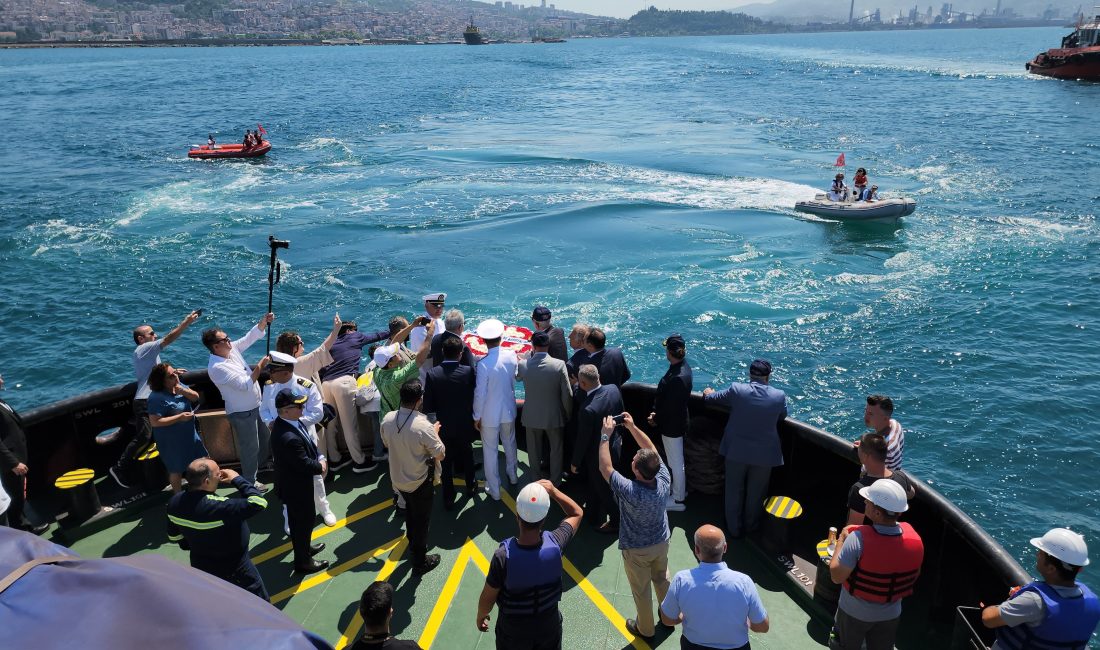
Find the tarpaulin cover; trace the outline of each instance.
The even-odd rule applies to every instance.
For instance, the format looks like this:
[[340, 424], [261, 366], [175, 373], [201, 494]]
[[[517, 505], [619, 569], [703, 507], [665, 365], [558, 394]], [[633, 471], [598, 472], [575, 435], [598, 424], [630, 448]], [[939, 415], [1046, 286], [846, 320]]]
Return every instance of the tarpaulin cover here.
[[63, 547], [36, 536], [0, 526], [0, 581], [34, 558], [64, 555], [72, 559], [35, 566], [0, 593], [0, 626], [4, 647], [40, 649], [70, 647], [160, 648], [208, 650], [218, 648], [281, 650], [332, 650], [327, 642], [300, 626], [275, 607], [240, 588], [215, 577], [154, 554], [105, 559], [85, 559]]

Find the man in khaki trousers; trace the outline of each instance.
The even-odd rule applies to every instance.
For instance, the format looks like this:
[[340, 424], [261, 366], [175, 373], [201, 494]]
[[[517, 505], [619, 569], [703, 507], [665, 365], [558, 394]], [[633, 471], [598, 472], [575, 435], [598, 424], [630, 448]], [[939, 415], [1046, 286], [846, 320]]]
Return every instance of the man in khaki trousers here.
[[[651, 585], [656, 591], [658, 604], [664, 600], [670, 585], [667, 567], [670, 532], [666, 511], [666, 504], [671, 488], [670, 473], [649, 437], [637, 427], [629, 413], [624, 413], [620, 416], [604, 418], [599, 445], [599, 462], [601, 474], [609, 483], [612, 494], [620, 507], [619, 546], [623, 556], [624, 566], [637, 611], [637, 618], [626, 620], [626, 627], [632, 634], [648, 639], [655, 634], [654, 608]], [[622, 426], [632, 435], [639, 448], [631, 463], [632, 479], [628, 479], [613, 468], [609, 441], [617, 426]]]

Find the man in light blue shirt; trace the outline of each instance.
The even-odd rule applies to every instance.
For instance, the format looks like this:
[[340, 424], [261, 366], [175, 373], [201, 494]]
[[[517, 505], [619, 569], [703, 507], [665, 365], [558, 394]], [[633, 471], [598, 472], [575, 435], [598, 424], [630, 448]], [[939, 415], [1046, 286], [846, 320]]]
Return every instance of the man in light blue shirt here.
[[739, 538], [745, 533], [752, 533], [759, 526], [763, 513], [763, 504], [772, 468], [784, 464], [777, 425], [787, 417], [786, 396], [784, 392], [769, 385], [771, 363], [758, 358], [750, 364], [749, 383], [734, 383], [722, 391], [706, 388], [703, 393], [705, 402], [726, 405], [729, 410], [729, 417], [718, 452], [725, 458], [725, 504], [726, 528], [731, 538]]
[[700, 563], [698, 567], [678, 572], [673, 579], [667, 594], [660, 606], [660, 618], [667, 626], [684, 625], [680, 648], [687, 650], [694, 650], [711, 648], [746, 650], [750, 648], [748, 631], [765, 634], [770, 628], [769, 618], [753, 581], [745, 574], [729, 569], [722, 559], [727, 549], [726, 540], [721, 530], [712, 525], [703, 525], [696, 532], [694, 538], [694, 552]]

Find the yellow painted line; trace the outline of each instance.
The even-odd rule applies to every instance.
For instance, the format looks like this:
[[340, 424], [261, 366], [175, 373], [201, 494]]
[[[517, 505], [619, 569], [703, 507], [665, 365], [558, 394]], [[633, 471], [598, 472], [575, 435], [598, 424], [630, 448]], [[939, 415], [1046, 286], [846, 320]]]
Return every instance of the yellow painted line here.
[[271, 603], [277, 604], [289, 598], [326, 582], [341, 574], [385, 553], [392, 550], [406, 538], [398, 537], [383, 545], [327, 570], [304, 579], [300, 583], [272, 596]]
[[[367, 508], [338, 521], [331, 527], [325, 526], [314, 529], [310, 539], [315, 540], [345, 527], [350, 524], [388, 508], [393, 505], [393, 498]], [[259, 564], [292, 550], [292, 543], [288, 542], [253, 557], [253, 564]]]
[[[403, 537], [396, 547], [389, 554], [382, 569], [375, 578], [375, 582], [386, 581], [396, 569], [408, 545], [407, 538]], [[358, 634], [363, 624], [363, 619], [357, 607], [349, 625], [335, 645], [335, 650], [343, 650]]]
[[765, 510], [770, 514], [781, 519], [791, 519], [796, 518], [802, 514], [803, 510], [800, 504], [792, 498], [788, 497], [772, 496], [765, 501]]
[[422, 648], [430, 649], [438, 633], [439, 629], [456, 594], [468, 561], [473, 561], [484, 575], [488, 573], [489, 561], [481, 552], [473, 541], [468, 537], [442, 589], [418, 643]]
[[62, 475], [55, 480], [55, 487], [62, 489], [67, 489], [81, 485], [94, 478], [94, 470], [85, 468], [73, 470]]
[[[640, 637], [636, 637], [626, 629], [626, 620], [608, 600], [587, 579], [563, 553], [562, 558], [563, 568], [601, 612], [633, 647], [639, 650], [651, 650], [649, 645]], [[502, 490], [501, 494], [502, 500], [512, 512], [516, 513], [515, 503], [508, 491]]]

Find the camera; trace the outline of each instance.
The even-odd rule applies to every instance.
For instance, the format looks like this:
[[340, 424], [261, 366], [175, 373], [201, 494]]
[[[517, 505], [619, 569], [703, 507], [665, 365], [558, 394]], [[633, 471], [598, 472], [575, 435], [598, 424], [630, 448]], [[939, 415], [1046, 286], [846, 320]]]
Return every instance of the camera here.
[[290, 244], [289, 240], [279, 240], [275, 239], [274, 234], [269, 237], [269, 245], [273, 250], [280, 248], [289, 249]]
[[203, 309], [199, 308], [201, 309], [194, 310], [194, 312], [197, 317], [201, 317], [203, 313]]
[[416, 319], [414, 324], [417, 326], [426, 326], [433, 321], [431, 318], [426, 316], [421, 316]]
[[613, 422], [617, 425], [622, 425], [625, 419], [625, 414], [620, 414], [612, 417]]

